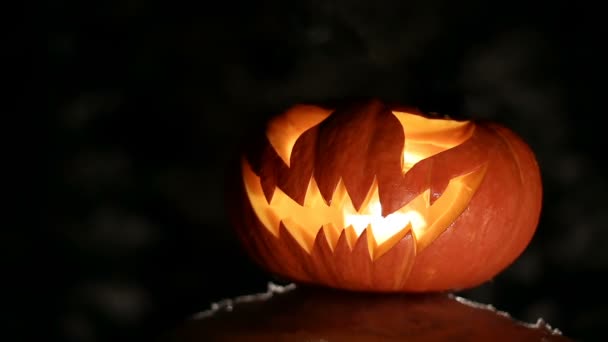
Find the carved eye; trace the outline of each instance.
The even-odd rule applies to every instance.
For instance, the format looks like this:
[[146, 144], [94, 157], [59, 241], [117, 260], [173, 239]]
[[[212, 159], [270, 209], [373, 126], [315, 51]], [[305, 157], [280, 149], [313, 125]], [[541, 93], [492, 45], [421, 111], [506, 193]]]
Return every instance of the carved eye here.
[[[513, 261], [528, 244], [535, 230], [540, 211], [541, 185], [538, 167], [528, 146], [510, 130], [497, 125], [426, 117], [420, 113], [394, 110], [378, 101], [368, 101], [331, 110], [311, 105], [299, 105], [272, 119], [266, 127], [267, 151], [242, 158], [242, 189], [245, 212], [244, 220], [237, 227], [250, 254], [268, 270], [293, 280], [340, 288], [381, 291], [424, 291], [471, 287], [489, 279]], [[260, 170], [254, 170], [249, 161], [255, 159]]]

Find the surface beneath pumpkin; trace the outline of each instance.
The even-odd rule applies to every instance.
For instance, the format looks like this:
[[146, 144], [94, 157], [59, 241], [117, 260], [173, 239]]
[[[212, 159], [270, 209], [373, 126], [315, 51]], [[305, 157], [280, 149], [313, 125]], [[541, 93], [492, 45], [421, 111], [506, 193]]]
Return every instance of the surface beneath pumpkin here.
[[488, 305], [478, 304], [450, 294], [430, 294], [422, 295], [357, 293], [313, 288], [297, 288], [293, 285], [282, 287], [270, 284], [268, 292], [236, 298], [213, 304], [211, 309], [196, 315], [164, 340], [177, 342], [186, 341], [316, 341], [332, 342], [345, 341], [549, 341], [571, 341], [540, 320], [535, 324], [528, 324], [517, 321]]

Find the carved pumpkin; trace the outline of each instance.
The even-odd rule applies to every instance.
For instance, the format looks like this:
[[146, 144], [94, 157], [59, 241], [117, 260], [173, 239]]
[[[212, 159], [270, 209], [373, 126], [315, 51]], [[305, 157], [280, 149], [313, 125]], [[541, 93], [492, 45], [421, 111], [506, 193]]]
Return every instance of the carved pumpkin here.
[[377, 100], [371, 100], [331, 109], [310, 105], [297, 105], [270, 120], [259, 144], [253, 144], [241, 161], [235, 226], [245, 248], [255, 261], [269, 271], [294, 281], [352, 290], [389, 292], [402, 291], [418, 292], [470, 288], [487, 281], [507, 267], [523, 252], [535, 232], [541, 208], [541, 182], [539, 169], [533, 154], [525, 142], [510, 130], [497, 124], [428, 117], [418, 112], [391, 107]]

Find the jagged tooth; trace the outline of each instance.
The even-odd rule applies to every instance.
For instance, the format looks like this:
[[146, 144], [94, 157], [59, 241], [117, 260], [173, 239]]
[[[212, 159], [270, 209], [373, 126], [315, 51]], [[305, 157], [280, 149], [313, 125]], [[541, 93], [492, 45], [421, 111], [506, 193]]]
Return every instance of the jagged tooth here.
[[276, 254], [278, 258], [281, 258], [279, 263], [283, 263], [286, 270], [286, 274], [294, 276], [298, 275], [303, 277], [296, 280], [310, 281], [312, 278], [311, 272], [307, 269], [302, 261], [310, 255], [291, 234], [282, 222], [281, 222], [279, 230], [279, 241], [275, 246], [277, 249]]
[[333, 254], [333, 258], [330, 262], [337, 286], [343, 288], [345, 287], [352, 290], [362, 290], [372, 288], [372, 262], [368, 252], [366, 235], [362, 234], [363, 238], [358, 239], [352, 251], [348, 244], [346, 234], [346, 230], [343, 230]]
[[312, 267], [315, 271], [317, 279], [327, 282], [331, 284], [339, 285], [335, 272], [333, 258], [334, 256], [330, 247], [325, 231], [325, 229], [321, 228], [316, 236], [314, 245], [311, 253], [308, 259]]
[[343, 286], [351, 283], [354, 278], [356, 281], [356, 270], [352, 270], [350, 266], [352, 262], [351, 249], [349, 245], [345, 229], [343, 229], [339, 237], [335, 248], [333, 252], [332, 261], [330, 262], [337, 282]]
[[324, 231], [324, 235], [326, 239], [330, 251], [334, 250], [338, 242], [338, 240], [340, 236], [340, 230], [332, 223], [328, 223], [323, 226], [322, 230]]
[[274, 177], [270, 177], [266, 176], [267, 177], [262, 177], [260, 183], [267, 203], [271, 203], [272, 198], [273, 198], [276, 187], [276, 180]]
[[350, 254], [351, 248], [349, 244], [347, 236], [346, 229], [342, 229], [341, 233], [340, 234], [335, 247], [333, 251], [334, 255]]
[[370, 176], [354, 182], [349, 182], [348, 179], [344, 179], [344, 184], [349, 197], [353, 206], [356, 211], [360, 211], [362, 207], [367, 201], [370, 195], [375, 189], [375, 176]]
[[374, 284], [380, 289], [390, 291], [401, 290], [408, 277], [413, 266], [416, 254], [416, 243], [413, 235], [413, 231], [410, 230], [395, 244], [381, 256], [374, 260], [373, 271]]
[[368, 248], [368, 252], [371, 260], [373, 261], [375, 258], [376, 250], [378, 246], [370, 224], [366, 227], [366, 229], [361, 233], [363, 234], [361, 235], [366, 234]]
[[404, 141], [403, 129], [399, 121], [385, 105], [378, 101], [367, 101], [338, 109], [326, 120], [320, 126], [318, 145], [319, 150], [324, 152], [316, 154], [315, 176], [319, 182], [319, 186], [326, 200], [330, 199], [337, 182], [338, 174], [343, 179], [351, 197], [355, 209], [359, 209], [375, 176], [380, 168], [391, 168], [400, 173], [401, 152]]
[[331, 203], [334, 194], [337, 190], [340, 182], [340, 178], [336, 173], [332, 173], [322, 172], [318, 167], [313, 170], [313, 177], [316, 181], [321, 196], [326, 203]]
[[330, 249], [331, 251], [330, 243], [331, 243], [327, 237], [327, 235], [325, 227], [323, 225], [318, 231], [315, 237], [313, 247], [311, 251], [313, 251], [316, 249], [323, 248]]
[[351, 254], [353, 258], [357, 258], [364, 257], [368, 258], [372, 261], [372, 256], [370, 255], [369, 242], [370, 238], [374, 238], [366, 227], [356, 241], [352, 249]]
[[[365, 229], [356, 242], [351, 252], [348, 266], [356, 275], [355, 279], [359, 279], [359, 285], [363, 287], [372, 288], [373, 286], [373, 277], [372, 273], [373, 269], [373, 265], [372, 256], [370, 255], [369, 242], [371, 235], [368, 229]], [[361, 283], [361, 280], [365, 280], [365, 283]], [[357, 281], [352, 282], [357, 284]]]
[[359, 238], [359, 236], [356, 231], [352, 225], [347, 226], [343, 231], [344, 236], [345, 235], [348, 246], [351, 251], [353, 250], [356, 243]]
[[291, 219], [286, 219], [281, 222], [281, 226], [285, 227], [285, 230], [289, 232], [290, 236], [299, 246], [302, 249], [307, 253], [310, 254], [314, 243], [314, 237], [309, 234], [309, 232], [301, 227]]
[[379, 258], [386, 253], [396, 245], [399, 241], [403, 239], [408, 232], [412, 231], [412, 226], [410, 221], [407, 225], [397, 232], [392, 236], [381, 244], [376, 244], [374, 249], [373, 260], [375, 260]]

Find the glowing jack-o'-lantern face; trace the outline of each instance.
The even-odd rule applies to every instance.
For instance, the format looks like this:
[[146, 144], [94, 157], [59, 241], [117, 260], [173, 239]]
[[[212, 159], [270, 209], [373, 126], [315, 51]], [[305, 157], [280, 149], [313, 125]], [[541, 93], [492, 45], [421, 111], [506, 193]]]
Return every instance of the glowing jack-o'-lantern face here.
[[[428, 118], [419, 113], [393, 109], [376, 100], [331, 110], [309, 105], [296, 106], [269, 122], [262, 147], [241, 160], [242, 196], [245, 219], [237, 224], [247, 250], [261, 264], [273, 272], [293, 280], [349, 289], [385, 291], [425, 291], [474, 286], [498, 273], [522, 252], [534, 232], [540, 209], [540, 177], [533, 155], [520, 139], [503, 127], [439, 118]], [[479, 257], [488, 262], [481, 266]]]
[[[342, 230], [346, 229], [347, 242], [352, 246], [365, 229], [369, 229], [373, 238], [369, 242], [369, 254], [375, 258], [380, 256], [411, 230], [419, 252], [447, 228], [466, 207], [485, 174], [483, 167], [451, 179], [444, 193], [434, 204], [430, 205], [430, 189], [427, 189], [405, 205], [386, 216], [382, 216], [382, 205], [379, 198], [377, 181], [373, 182], [358, 210], [354, 207], [343, 182], [339, 181], [331, 197], [330, 201], [326, 202], [321, 194], [314, 178], [311, 178], [304, 196], [304, 204], [299, 204], [278, 188], [275, 189], [270, 202], [266, 200], [259, 179], [244, 160], [243, 165], [243, 177], [248, 197], [257, 216], [271, 233], [278, 237], [280, 221], [306, 251], [310, 252], [319, 229], [324, 226], [330, 248], [334, 248]], [[415, 114], [394, 111], [393, 114], [403, 127], [404, 132], [408, 137], [403, 146], [401, 169], [404, 175], [416, 163], [460, 144], [470, 137], [474, 129], [470, 123], [438, 119], [427, 119]], [[286, 165], [290, 165], [291, 152], [298, 137], [318, 120], [322, 121], [330, 113], [326, 112], [311, 117], [303, 115], [306, 111], [293, 111], [270, 122], [268, 133], [269, 141]]]

